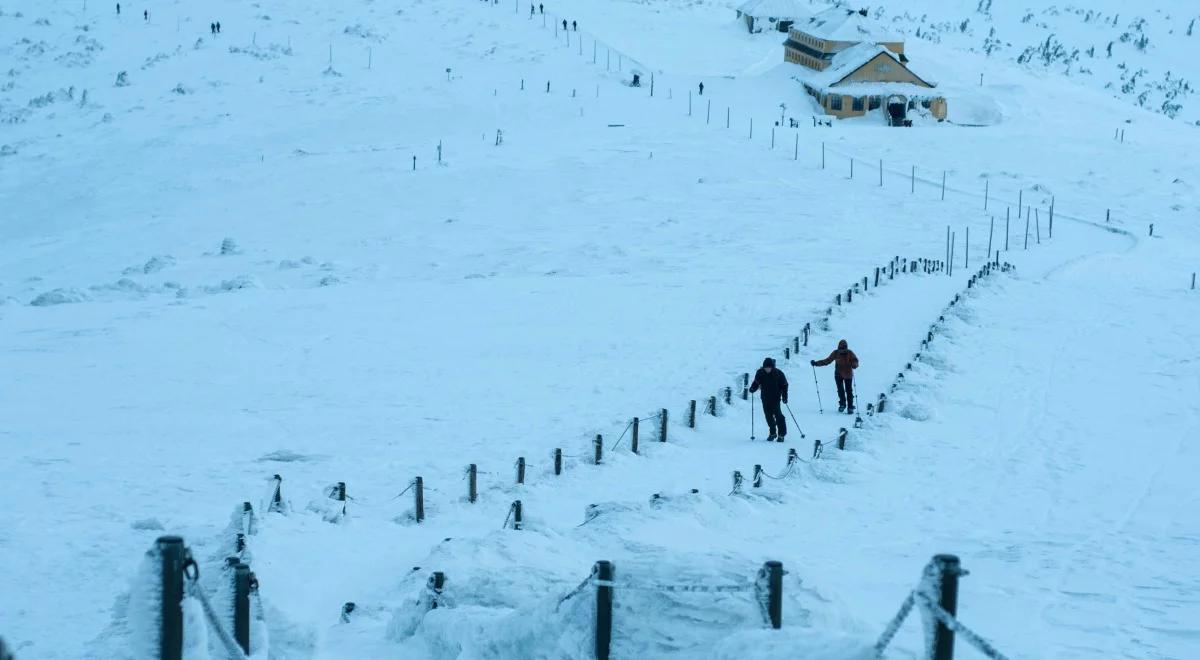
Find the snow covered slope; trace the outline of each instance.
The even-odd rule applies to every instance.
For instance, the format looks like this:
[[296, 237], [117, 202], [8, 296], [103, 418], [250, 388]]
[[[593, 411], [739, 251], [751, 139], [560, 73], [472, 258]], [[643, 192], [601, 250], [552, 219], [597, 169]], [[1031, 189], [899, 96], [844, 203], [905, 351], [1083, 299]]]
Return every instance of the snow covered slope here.
[[[785, 66], [767, 67], [775, 35], [748, 36], [725, 7], [567, 3], [530, 18], [527, 6], [476, 2], [270, 6], [226, 2], [123, 7], [7, 1], [0, 8], [0, 241], [1, 470], [23, 497], [0, 516], [0, 631], [22, 658], [134, 657], [126, 603], [144, 550], [164, 531], [185, 535], [210, 576], [230, 551], [229, 511], [246, 499], [260, 507], [277, 472], [293, 512], [265, 517], [248, 550], [267, 604], [271, 658], [579, 657], [590, 641], [586, 608], [558, 602], [603, 558], [633, 581], [745, 584], [765, 559], [788, 567], [784, 630], [765, 630], [752, 597], [643, 592], [621, 596], [616, 647], [621, 657], [854, 657], [867, 651], [933, 552], [957, 551], [974, 574], [964, 586], [962, 616], [1015, 657], [1190, 657], [1197, 635], [1194, 453], [1182, 439], [1197, 425], [1196, 296], [1185, 288], [1198, 259], [1196, 131], [1095, 90], [933, 42], [914, 46], [914, 67], [931, 69], [960, 106], [993, 111], [987, 128], [935, 124], [898, 132], [864, 119], [819, 129]], [[886, 390], [981, 260], [1005, 241], [1016, 270], [974, 287], [894, 397], [894, 410], [757, 494], [729, 495], [732, 470], [783, 472], [788, 448], [832, 439], [850, 419], [831, 415], [832, 379], [822, 372], [823, 415], [804, 366], [845, 335], [863, 358], [863, 403]], [[738, 399], [686, 429], [686, 406], [734, 385], [770, 354], [792, 378], [791, 407], [807, 439], [749, 444], [751, 409]], [[942, 259], [947, 225], [956, 235], [956, 274], [898, 276], [839, 308], [833, 297], [895, 257]], [[454, 604], [430, 614], [412, 606], [431, 570], [446, 571]], [[325, 487], [342, 480], [353, 498], [342, 523], [329, 524]], [[414, 524], [405, 487], [419, 474], [428, 488], [426, 522]], [[911, 623], [893, 645], [898, 658], [918, 653], [920, 627]], [[817, 329], [797, 360], [781, 358], [806, 321]], [[499, 529], [514, 498], [525, 502], [525, 530]], [[465, 464], [480, 468], [480, 501], [465, 503]], [[653, 443], [649, 419], [668, 409], [670, 443]], [[628, 419], [644, 419], [641, 455], [629, 453]], [[568, 454], [565, 474], [554, 477], [547, 458], [555, 447]], [[603, 434], [606, 462], [588, 466], [594, 435]], [[528, 459], [527, 484], [512, 483], [516, 457]], [[345, 601], [360, 605], [347, 625], [337, 619]], [[607, 512], [582, 526], [589, 503]], [[782, 112], [802, 128], [773, 127]], [[1090, 106], [1084, 120], [1062, 107]]]

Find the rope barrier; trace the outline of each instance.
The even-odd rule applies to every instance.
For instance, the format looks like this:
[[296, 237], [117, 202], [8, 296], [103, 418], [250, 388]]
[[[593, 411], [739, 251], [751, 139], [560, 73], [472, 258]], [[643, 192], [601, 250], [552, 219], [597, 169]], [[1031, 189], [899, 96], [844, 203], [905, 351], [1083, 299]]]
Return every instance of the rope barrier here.
[[222, 624], [220, 618], [203, 590], [198, 583], [198, 570], [195, 570], [187, 581], [188, 595], [197, 599], [200, 603], [209, 627], [213, 630], [224, 647], [228, 657], [232, 659], [245, 660], [247, 657], [232, 635]]
[[398, 499], [414, 487], [416, 483], [414, 479], [405, 489], [395, 496], [389, 500], [389, 502]]
[[914, 597], [911, 592], [903, 602], [898, 612], [885, 629], [874, 646], [874, 650], [877, 658], [881, 658], [884, 650], [898, 632], [903, 622], [907, 617], [911, 611], [914, 604]]
[[948, 628], [960, 636], [982, 653], [993, 660], [1007, 660], [1007, 658], [979, 635], [968, 628], [930, 598], [927, 594], [917, 591], [912, 594], [921, 601], [922, 607]]

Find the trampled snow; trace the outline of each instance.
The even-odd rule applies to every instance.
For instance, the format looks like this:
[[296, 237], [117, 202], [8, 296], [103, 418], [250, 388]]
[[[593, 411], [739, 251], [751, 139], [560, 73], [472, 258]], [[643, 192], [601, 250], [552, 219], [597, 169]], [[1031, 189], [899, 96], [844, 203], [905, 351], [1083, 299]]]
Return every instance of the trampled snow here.
[[[585, 580], [598, 559], [615, 564], [614, 658], [865, 658], [934, 553], [955, 552], [964, 563], [959, 617], [1012, 658], [1192, 658], [1200, 651], [1200, 497], [1196, 488], [1200, 329], [1190, 274], [1200, 268], [1195, 127], [1146, 110], [1095, 79], [1011, 60], [1057, 21], [1082, 21], [1072, 40], [1111, 31], [1066, 9], [1027, 24], [1007, 7], [990, 18], [1013, 45], [990, 57], [974, 52], [982, 18], [930, 5], [876, 14], [906, 36], [913, 67], [948, 95], [950, 122], [892, 130], [877, 115], [815, 127], [813, 105], [782, 60], [781, 33], [748, 34], [729, 4], [563, 2], [530, 16], [530, 6], [486, 2], [269, 6], [226, 2], [123, 7], [10, 0], [0, 7], [0, 327], [3, 333], [0, 465], [14, 497], [0, 518], [0, 635], [20, 659], [148, 657], [155, 615], [146, 552], [163, 533], [187, 538], [211, 602], [223, 607], [242, 501], [258, 511], [245, 555], [261, 582], [252, 651], [273, 658], [587, 658], [594, 602]], [[740, 398], [741, 376], [774, 355], [791, 382], [788, 442], [765, 444], [761, 414]], [[1186, 2], [1147, 10], [1148, 51], [1117, 39], [1119, 54], [1186, 78]], [[889, 409], [856, 429], [836, 408], [831, 372], [806, 369], [844, 337], [860, 356], [860, 408], [887, 392]], [[765, 560], [785, 565], [783, 629], [766, 626], [753, 583]], [[894, 259], [944, 259], [947, 225], [955, 233], [955, 273], [873, 275]], [[224, 657], [195, 597], [187, 599], [189, 658]], [[885, 657], [920, 657], [923, 628], [914, 614]], [[426, 583], [433, 570], [447, 575], [442, 606], [430, 611]], [[995, 250], [1016, 269], [967, 281]], [[414, 521], [411, 483], [422, 476], [426, 520]], [[523, 502], [523, 530], [501, 529], [514, 499]], [[466, 464], [479, 468], [479, 500], [467, 503]], [[279, 473], [287, 514], [266, 511]], [[782, 357], [807, 322], [815, 330], [796, 356]], [[656, 414], [669, 410], [668, 442], [658, 443]], [[639, 455], [631, 454], [631, 417], [641, 418]], [[347, 483], [346, 514], [326, 489]], [[695, 430], [684, 424], [691, 399], [701, 408]], [[526, 458], [526, 484], [514, 484], [516, 458]], [[566, 454], [563, 475], [553, 475], [552, 449]], [[592, 466], [597, 433], [606, 455]], [[754, 465], [770, 475], [755, 489]]]

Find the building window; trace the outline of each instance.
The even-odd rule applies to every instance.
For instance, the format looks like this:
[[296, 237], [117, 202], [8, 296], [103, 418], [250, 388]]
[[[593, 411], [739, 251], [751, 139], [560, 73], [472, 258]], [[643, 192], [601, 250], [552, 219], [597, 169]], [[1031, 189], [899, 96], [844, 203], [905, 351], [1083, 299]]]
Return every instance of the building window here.
[[852, 101], [852, 111], [863, 111], [864, 107], [863, 97], [855, 97]]
[[875, 70], [880, 73], [887, 73], [892, 70], [892, 66], [890, 63], [882, 62], [875, 65]]
[[833, 95], [829, 97], [829, 105], [831, 110], [840, 111], [843, 109], [843, 100], [841, 95]]
[[881, 97], [877, 96], [870, 96], [868, 102], [868, 109], [873, 110], [878, 109], [881, 105]]

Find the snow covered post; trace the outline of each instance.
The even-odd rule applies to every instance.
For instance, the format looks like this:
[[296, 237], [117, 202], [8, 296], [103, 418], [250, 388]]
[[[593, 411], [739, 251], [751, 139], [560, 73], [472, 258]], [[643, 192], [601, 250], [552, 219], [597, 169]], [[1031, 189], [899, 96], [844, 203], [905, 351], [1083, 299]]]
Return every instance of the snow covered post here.
[[156, 541], [156, 549], [161, 561], [161, 612], [159, 638], [160, 644], [160, 660], [181, 660], [183, 648], [183, 620], [182, 601], [184, 596], [183, 567], [185, 552], [184, 540], [177, 536], [161, 536]]
[[708, 404], [708, 412], [710, 416], [717, 417], [717, 396], [710, 396]]
[[711, 114], [711, 99], [707, 100], [706, 119], [706, 125], [710, 124]]
[[631, 424], [632, 435], [631, 436], [631, 449], [634, 454], [639, 454], [639, 418], [634, 417]]
[[660, 410], [660, 427], [659, 442], [666, 442], [668, 435], [668, 410], [664, 408]]
[[1018, 194], [1018, 213], [1020, 213], [1020, 209], [1024, 206], [1023, 203], [1023, 189], [1019, 189]]
[[770, 148], [773, 150], [775, 147], [775, 127], [773, 126], [771, 130], [771, 139]]
[[1153, 237], [1154, 225], [1153, 223], [1150, 223], [1149, 228], [1149, 234], [1147, 234], [1151, 237]]
[[880, 274], [880, 268], [876, 266], [875, 270], [874, 281], [874, 285], [876, 288], [879, 286]]
[[414, 482], [414, 516], [417, 523], [423, 522], [424, 516], [423, 478], [417, 475]]
[[767, 584], [767, 610], [772, 628], [778, 630], [782, 625], [782, 606], [783, 570], [782, 563], [778, 561], [766, 561], [763, 566], [761, 572]]
[[755, 464], [753, 474], [752, 481], [752, 485], [754, 488], [758, 488], [762, 487], [763, 482], [762, 477], [763, 473], [761, 464]]
[[1053, 225], [1055, 202], [1055, 198], [1052, 196], [1051, 202], [1049, 208], [1048, 231], [1048, 238], [1052, 239], [1053, 233]]
[[836, 295], [835, 299], [838, 306], [841, 306], [841, 295], [840, 293]]
[[1005, 251], [1009, 250], [1010, 222], [1011, 206], [1006, 209], [1005, 234]]
[[798, 132], [794, 136], [794, 161], [798, 161]]
[[1040, 246], [1040, 213], [1038, 209], [1034, 209], [1035, 215], [1035, 231], [1036, 241]]
[[519, 485], [523, 485], [525, 480], [525, 471], [526, 465], [524, 457], [518, 457], [516, 464], [516, 483]]
[[278, 474], [274, 474], [273, 478], [275, 485], [268, 508], [268, 512], [283, 512], [285, 507], [284, 506], [281, 494], [281, 487], [282, 477]]
[[837, 446], [839, 450], [844, 450], [848, 432], [846, 428], [842, 427], [839, 430], [837, 438]]
[[854, 158], [850, 157], [849, 161], [849, 165], [850, 173], [849, 178], [852, 179], [854, 178]]
[[[468, 499], [469, 503], [475, 503], [477, 500], [477, 464], [469, 464], [468, 469]], [[560, 452], [560, 450], [556, 450], [556, 452]]]
[[692, 116], [692, 93], [689, 89], [688, 96], [688, 117]]
[[969, 225], [965, 229], [964, 252], [964, 268], [969, 268]]
[[989, 194], [989, 187], [990, 181], [987, 179], [985, 179], [985, 185], [984, 208], [985, 212], [988, 208]]
[[791, 351], [790, 347], [784, 347], [784, 360], [788, 360], [792, 359], [790, 357]]
[[810, 328], [810, 324], [806, 323], [803, 329], [803, 344], [806, 348], [808, 345], [809, 334]]
[[724, 390], [724, 399], [726, 406], [731, 405], [732, 397], [732, 388], [727, 386]]
[[989, 225], [989, 232], [988, 247], [986, 252], [985, 257], [992, 255], [992, 247], [994, 228], [994, 216], [990, 218]]
[[511, 506], [511, 510], [513, 530], [520, 531], [523, 526], [523, 506], [521, 500], [515, 500]]
[[610, 656], [610, 651], [612, 631], [613, 587], [613, 564], [608, 561], [602, 560], [595, 563], [593, 574], [597, 583], [596, 602], [595, 643], [595, 660], [608, 660]]
[[941, 201], [945, 201], [946, 179], [946, 173], [947, 172], [943, 171], [942, 183], [941, 194]]
[[800, 339], [798, 335], [793, 338], [793, 352], [797, 354], [800, 352]]
[[879, 186], [883, 188], [883, 162], [881, 158], [879, 161]]
[[1195, 290], [1196, 286], [1196, 273], [1194, 272], [1192, 273], [1191, 284], [1191, 290]]
[[749, 134], [748, 139], [752, 140], [753, 138], [753, 119], [752, 116], [749, 120]]
[[1026, 215], [1025, 222], [1024, 248], [1026, 251], [1028, 248], [1029, 220], [1030, 220], [1028, 212]]
[[562, 469], [562, 452], [561, 448], [555, 448], [553, 456], [554, 464], [554, 475], [561, 475]]
[[731, 108], [727, 106], [726, 129], [730, 128], [730, 126]]
[[603, 444], [602, 435], [597, 434], [594, 440], [594, 465], [600, 465], [602, 461], [603, 449]]
[[911, 169], [910, 180], [910, 194], [915, 193], [915, 165], [913, 165]]
[[234, 567], [233, 579], [234, 583], [233, 623], [233, 634], [236, 642], [247, 655], [250, 651], [250, 594], [254, 577], [248, 565], [239, 561]]
[[688, 419], [688, 427], [694, 429], [696, 426], [696, 407], [697, 403], [696, 400], [690, 400], [689, 404]]
[[[934, 556], [929, 567], [932, 581], [931, 588], [937, 593], [939, 606], [953, 617], [957, 615], [957, 601], [958, 579], [963, 573], [959, 559], [956, 555], [940, 554]], [[953, 660], [954, 642], [954, 632], [938, 619], [932, 639], [932, 660]]]

